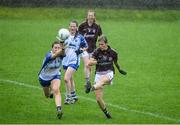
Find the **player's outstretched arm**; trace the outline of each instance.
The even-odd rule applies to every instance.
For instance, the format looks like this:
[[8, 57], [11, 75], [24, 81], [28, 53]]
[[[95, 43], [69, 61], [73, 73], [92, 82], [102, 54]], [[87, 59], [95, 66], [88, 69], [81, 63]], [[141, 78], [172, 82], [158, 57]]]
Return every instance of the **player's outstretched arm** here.
[[119, 62], [114, 62], [115, 65], [119, 72], [120, 73], [124, 75], [128, 74], [127, 73], [127, 72], [121, 69], [119, 64], [117, 63]]
[[64, 48], [62, 48], [60, 49], [54, 53], [53, 52], [51, 58], [54, 59], [59, 56], [64, 56], [65, 55]]
[[97, 60], [93, 58], [90, 58], [89, 63], [88, 61], [88, 66], [92, 66], [96, 64], [97, 64]]

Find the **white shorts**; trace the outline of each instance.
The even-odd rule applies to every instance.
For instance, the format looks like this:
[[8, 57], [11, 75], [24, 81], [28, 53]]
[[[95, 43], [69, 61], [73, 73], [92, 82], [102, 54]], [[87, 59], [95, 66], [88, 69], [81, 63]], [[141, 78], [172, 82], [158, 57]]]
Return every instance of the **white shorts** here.
[[100, 72], [96, 72], [94, 83], [95, 84], [104, 76], [108, 77], [109, 78], [109, 82], [107, 83], [112, 84], [112, 82], [114, 75], [113, 71], [109, 70], [108, 71]]
[[85, 57], [91, 58], [92, 57], [92, 53], [88, 53], [87, 51], [84, 51], [81, 55], [82, 58]]

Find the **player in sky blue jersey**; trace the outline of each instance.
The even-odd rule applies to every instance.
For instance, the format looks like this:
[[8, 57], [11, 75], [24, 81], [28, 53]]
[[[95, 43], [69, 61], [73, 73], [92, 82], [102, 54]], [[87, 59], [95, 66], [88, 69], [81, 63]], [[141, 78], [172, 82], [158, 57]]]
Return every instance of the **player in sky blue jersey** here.
[[88, 46], [88, 45], [84, 37], [80, 34], [78, 34], [78, 25], [77, 21], [74, 20], [70, 22], [69, 27], [70, 34], [69, 38], [65, 40], [64, 44], [65, 48], [65, 55], [66, 55], [64, 59], [63, 60], [63, 65], [65, 72], [64, 78], [66, 85], [66, 95], [65, 104], [69, 104], [73, 103], [78, 100], [78, 96], [77, 98], [75, 91], [75, 86], [73, 78], [73, 74], [75, 73], [78, 68], [80, 64], [80, 54], [87, 50]]
[[44, 57], [43, 64], [41, 70], [40, 70], [38, 75], [39, 77], [39, 81], [43, 89], [45, 95], [48, 99], [48, 97], [53, 98], [53, 94], [55, 98], [55, 102], [57, 109], [57, 117], [60, 119], [62, 117], [61, 102], [61, 96], [60, 89], [59, 91], [61, 81], [60, 80], [61, 73], [60, 72], [60, 68], [62, 65], [62, 60], [64, 56], [64, 53], [63, 44], [57, 41], [55, 41], [52, 45], [52, 50], [46, 54], [45, 59]]

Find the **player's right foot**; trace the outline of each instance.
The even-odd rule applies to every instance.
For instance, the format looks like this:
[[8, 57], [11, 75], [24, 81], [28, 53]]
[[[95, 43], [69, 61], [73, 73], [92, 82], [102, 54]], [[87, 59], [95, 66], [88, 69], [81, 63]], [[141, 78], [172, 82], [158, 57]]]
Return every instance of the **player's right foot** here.
[[105, 114], [107, 118], [108, 119], [112, 119], [112, 118], [109, 112], [106, 112]]
[[58, 110], [60, 111], [57, 111], [57, 118], [60, 119], [61, 119], [62, 115], [63, 115], [62, 110]]
[[85, 93], [89, 93], [91, 90], [91, 84], [89, 80], [87, 83], [86, 81], [85, 89]]
[[64, 104], [68, 105], [71, 104], [71, 99], [70, 98], [66, 98], [64, 102]]
[[78, 101], [78, 97], [76, 96], [71, 98], [73, 99], [71, 100], [74, 100], [74, 103]]

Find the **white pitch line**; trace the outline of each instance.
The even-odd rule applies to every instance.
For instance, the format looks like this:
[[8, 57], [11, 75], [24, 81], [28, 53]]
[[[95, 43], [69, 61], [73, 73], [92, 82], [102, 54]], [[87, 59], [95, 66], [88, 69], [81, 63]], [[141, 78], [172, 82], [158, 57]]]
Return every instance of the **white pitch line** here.
[[[140, 110], [131, 109], [117, 105], [116, 105], [109, 103], [105, 103], [108, 105], [114, 108], [118, 108], [117, 109], [126, 111], [130, 112], [137, 113], [150, 116], [158, 118], [167, 120], [175, 122], [180, 123], [180, 119], [177, 119], [166, 116], [161, 115], [149, 112], [139, 111]], [[32, 88], [41, 90], [41, 89], [40, 87], [31, 85], [26, 83], [15, 81], [10, 80], [0, 79], [1, 82], [6, 82], [8, 83], [17, 85], [22, 86], [29, 88]], [[96, 100], [86, 97], [82, 96], [78, 96], [81, 98], [88, 101], [95, 102], [96, 102]]]

